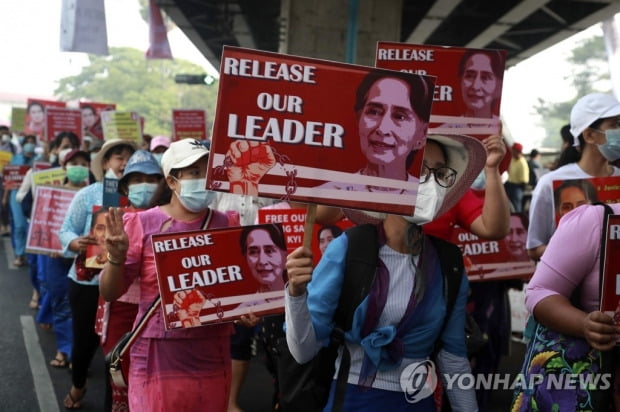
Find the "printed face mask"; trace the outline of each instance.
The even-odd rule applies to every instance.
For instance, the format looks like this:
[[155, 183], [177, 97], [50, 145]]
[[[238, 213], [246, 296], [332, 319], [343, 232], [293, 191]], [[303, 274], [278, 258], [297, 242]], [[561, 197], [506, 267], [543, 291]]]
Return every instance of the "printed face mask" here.
[[613, 162], [620, 159], [620, 129], [609, 129], [605, 131], [606, 143], [599, 145], [597, 145], [601, 153], [609, 162]]
[[143, 209], [149, 206], [153, 199], [156, 190], [158, 185], [155, 183], [148, 183], [139, 183], [130, 185], [128, 189], [128, 198], [131, 205], [137, 208]]
[[67, 165], [66, 169], [66, 173], [67, 179], [71, 182], [75, 184], [79, 184], [83, 182], [88, 178], [89, 174], [89, 168], [79, 165]]
[[180, 193], [174, 192], [183, 206], [190, 211], [196, 213], [206, 210], [213, 198], [213, 196], [210, 197], [209, 193], [213, 193], [205, 189], [206, 183], [205, 179], [188, 179], [180, 180], [176, 179], [181, 185]]
[[422, 225], [431, 221], [435, 218], [437, 213], [442, 205], [447, 192], [447, 188], [442, 187], [437, 184], [434, 179], [429, 179], [428, 181], [419, 185], [416, 200], [415, 210], [413, 216], [403, 216], [410, 223]]

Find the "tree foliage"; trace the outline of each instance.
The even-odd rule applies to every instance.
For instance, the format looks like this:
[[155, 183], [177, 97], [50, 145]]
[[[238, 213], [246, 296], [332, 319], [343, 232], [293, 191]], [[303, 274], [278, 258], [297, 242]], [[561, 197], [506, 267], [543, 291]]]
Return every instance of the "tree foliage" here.
[[580, 97], [593, 92], [602, 92], [609, 93], [609, 71], [603, 36], [596, 36], [581, 41], [571, 53], [565, 64], [572, 64], [571, 73], [568, 77], [575, 91], [575, 97], [569, 101], [559, 102], [550, 102], [540, 98], [534, 109], [541, 117], [546, 136], [541, 143], [543, 147], [557, 148], [561, 146], [560, 128], [569, 122], [571, 108]]
[[176, 74], [183, 73], [200, 74], [205, 72], [202, 67], [182, 59], [168, 60], [152, 60], [146, 59], [143, 52], [133, 48], [111, 48], [108, 56], [89, 55], [90, 64], [84, 67], [79, 74], [61, 79], [54, 94], [66, 101], [74, 100], [116, 103], [118, 111], [135, 111], [145, 118], [145, 133], [153, 135], [161, 134], [172, 135], [172, 109], [203, 109], [207, 111], [208, 131], [211, 127], [217, 96], [217, 82], [209, 86], [176, 84], [173, 79]]

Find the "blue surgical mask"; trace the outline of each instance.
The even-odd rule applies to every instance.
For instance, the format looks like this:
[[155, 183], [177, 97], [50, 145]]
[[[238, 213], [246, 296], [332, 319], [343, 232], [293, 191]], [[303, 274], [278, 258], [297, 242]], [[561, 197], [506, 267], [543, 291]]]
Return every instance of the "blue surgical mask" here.
[[202, 179], [188, 179], [180, 180], [176, 179], [180, 184], [180, 194], [175, 191], [175, 194], [185, 209], [192, 212], [197, 213], [205, 210], [208, 208], [209, 204], [210, 191], [205, 189], [206, 181], [203, 177]]
[[599, 145], [597, 145], [601, 153], [609, 162], [613, 162], [620, 159], [620, 129], [609, 129], [605, 131], [606, 143]]
[[157, 163], [161, 166], [161, 160], [163, 156], [163, 153], [152, 153], [153, 157], [156, 159]]
[[35, 152], [35, 144], [33, 143], [27, 143], [23, 145], [23, 149], [24, 153], [29, 153], [31, 154]]
[[79, 165], [66, 165], [66, 176], [68, 180], [75, 184], [79, 184], [85, 182], [89, 175], [89, 168]]
[[128, 191], [128, 198], [131, 205], [137, 208], [143, 209], [149, 206], [151, 203], [158, 186], [156, 183], [137, 183], [129, 186]]

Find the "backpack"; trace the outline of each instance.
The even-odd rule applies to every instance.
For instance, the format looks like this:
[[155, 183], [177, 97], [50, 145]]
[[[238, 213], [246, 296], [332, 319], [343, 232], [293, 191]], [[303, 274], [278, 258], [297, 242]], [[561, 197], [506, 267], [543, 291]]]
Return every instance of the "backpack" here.
[[[345, 272], [342, 290], [334, 317], [335, 326], [332, 332], [328, 346], [322, 348], [314, 358], [305, 364], [298, 364], [290, 353], [284, 339], [279, 348], [280, 358], [278, 364], [280, 406], [282, 411], [309, 412], [321, 411], [327, 403], [335, 371], [335, 362], [338, 356], [338, 348], [343, 347], [341, 363], [337, 374], [333, 411], [342, 410], [350, 363], [350, 354], [345, 344], [344, 333], [351, 329], [354, 312], [368, 294], [373, 283], [378, 260], [379, 244], [377, 238], [376, 226], [371, 224], [352, 226], [345, 231], [349, 245], [347, 249]], [[446, 301], [446, 316], [439, 337], [442, 334], [457, 299], [464, 270], [462, 255], [458, 246], [435, 237], [426, 235], [436, 248], [444, 277], [444, 294]], [[468, 316], [466, 323], [473, 331], [466, 331], [467, 341], [471, 336], [478, 338], [481, 334], [472, 318]], [[438, 352], [440, 345], [437, 341], [434, 352]]]

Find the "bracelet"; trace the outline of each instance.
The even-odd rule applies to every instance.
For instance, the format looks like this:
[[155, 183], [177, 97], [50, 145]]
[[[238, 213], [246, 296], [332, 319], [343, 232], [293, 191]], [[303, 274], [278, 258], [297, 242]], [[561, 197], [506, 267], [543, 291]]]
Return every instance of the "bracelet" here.
[[111, 256], [109, 252], [107, 254], [107, 260], [110, 264], [119, 266], [124, 265], [124, 264], [126, 262], [118, 260], [120, 261], [114, 260]]

